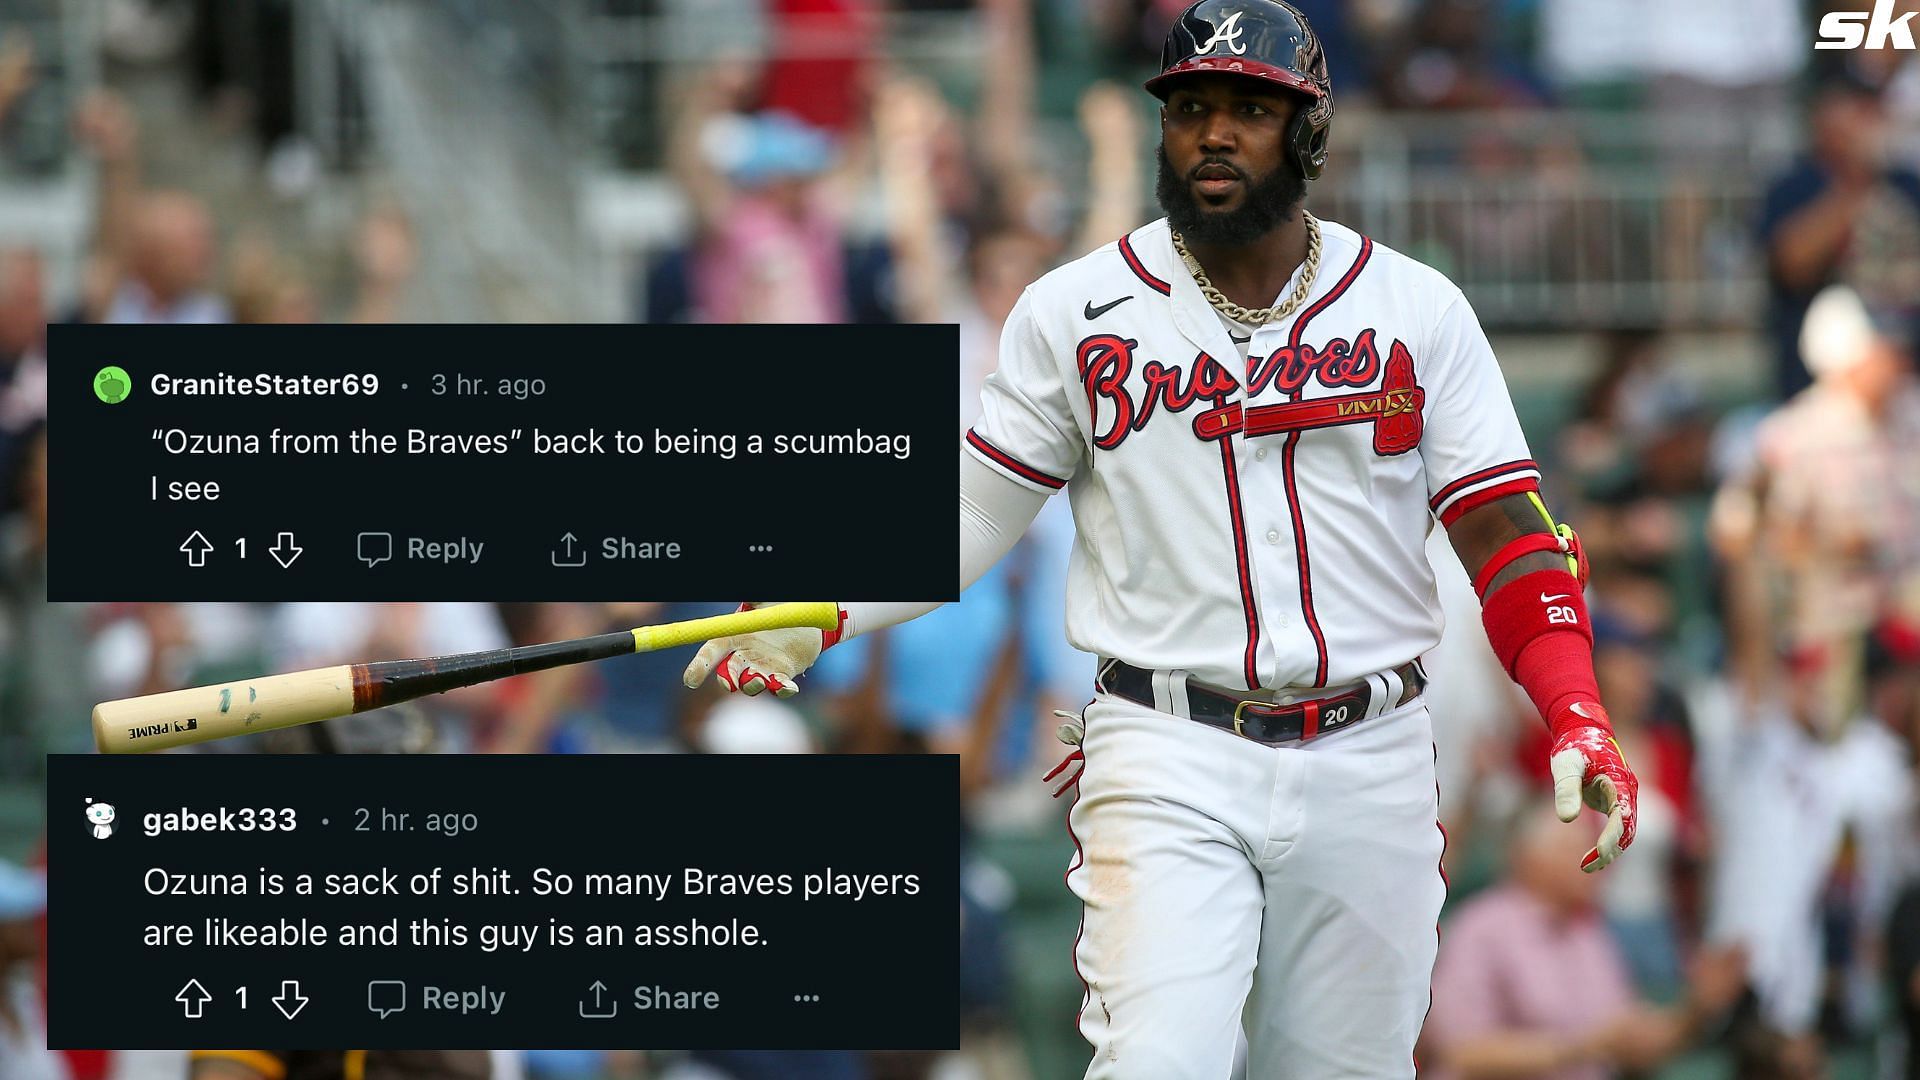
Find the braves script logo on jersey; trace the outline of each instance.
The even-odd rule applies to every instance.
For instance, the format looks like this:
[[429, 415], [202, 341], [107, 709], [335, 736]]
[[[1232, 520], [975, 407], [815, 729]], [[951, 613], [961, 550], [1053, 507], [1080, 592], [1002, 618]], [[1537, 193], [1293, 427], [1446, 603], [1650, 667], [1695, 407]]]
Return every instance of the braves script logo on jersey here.
[[1107, 402], [1114, 421], [1104, 433], [1095, 434], [1094, 445], [1109, 451], [1121, 445], [1129, 434], [1144, 427], [1159, 404], [1169, 412], [1183, 412], [1196, 401], [1225, 395], [1238, 387], [1238, 383], [1225, 368], [1202, 351], [1189, 369], [1148, 359], [1140, 372], [1145, 384], [1142, 404], [1136, 406], [1132, 389], [1126, 384], [1134, 365], [1133, 353], [1139, 342], [1112, 334], [1095, 334], [1082, 340], [1076, 350], [1077, 360], [1096, 426], [1102, 411], [1100, 401]]
[[1264, 358], [1255, 358], [1260, 365], [1257, 369], [1250, 366], [1249, 395], [1256, 395], [1262, 392], [1271, 380], [1276, 389], [1292, 395], [1305, 386], [1310, 377], [1317, 376], [1319, 382], [1330, 388], [1367, 386], [1380, 372], [1380, 361], [1375, 345], [1376, 329], [1368, 328], [1361, 331], [1351, 344], [1344, 338], [1335, 338], [1318, 350], [1308, 344], [1277, 349]]
[[[1136, 340], [1113, 334], [1096, 334], [1083, 339], [1076, 348], [1077, 363], [1097, 430], [1105, 414], [1111, 421], [1095, 433], [1093, 445], [1102, 450], [1116, 450], [1132, 432], [1143, 429], [1157, 410], [1179, 414], [1199, 401], [1218, 405], [1195, 422], [1196, 433], [1207, 440], [1238, 432], [1254, 435], [1357, 423], [1376, 423], [1375, 450], [1385, 457], [1405, 452], [1418, 444], [1424, 392], [1415, 381], [1411, 353], [1397, 340], [1385, 365], [1386, 379], [1378, 393], [1345, 395], [1248, 408], [1223, 400], [1241, 385], [1225, 367], [1202, 351], [1190, 365], [1168, 365], [1151, 358], [1140, 365], [1139, 397], [1128, 379], [1134, 372]], [[1338, 337], [1317, 348], [1307, 344], [1283, 347], [1249, 361], [1248, 395], [1257, 395], [1270, 386], [1293, 398], [1312, 380], [1330, 389], [1368, 387], [1383, 373], [1374, 328], [1366, 328], [1351, 341]]]
[[1244, 32], [1237, 26], [1243, 12], [1235, 11], [1215, 27], [1214, 33], [1207, 41], [1198, 45], [1196, 53], [1211, 53], [1217, 44], [1225, 44], [1231, 52], [1237, 55], [1246, 53], [1245, 46], [1238, 42]]

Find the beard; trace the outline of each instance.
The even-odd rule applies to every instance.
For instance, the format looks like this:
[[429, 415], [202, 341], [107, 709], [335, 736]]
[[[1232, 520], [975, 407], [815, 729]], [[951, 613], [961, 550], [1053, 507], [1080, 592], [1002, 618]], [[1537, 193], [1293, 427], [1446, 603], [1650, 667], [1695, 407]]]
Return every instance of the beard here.
[[1245, 173], [1236, 166], [1208, 157], [1202, 163], [1222, 164], [1234, 170], [1247, 189], [1241, 205], [1233, 210], [1216, 210], [1205, 207], [1190, 187], [1190, 177], [1177, 176], [1162, 144], [1157, 150], [1156, 198], [1174, 228], [1189, 242], [1219, 245], [1245, 245], [1293, 218], [1306, 193], [1306, 179], [1284, 165], [1256, 183], [1249, 184]]

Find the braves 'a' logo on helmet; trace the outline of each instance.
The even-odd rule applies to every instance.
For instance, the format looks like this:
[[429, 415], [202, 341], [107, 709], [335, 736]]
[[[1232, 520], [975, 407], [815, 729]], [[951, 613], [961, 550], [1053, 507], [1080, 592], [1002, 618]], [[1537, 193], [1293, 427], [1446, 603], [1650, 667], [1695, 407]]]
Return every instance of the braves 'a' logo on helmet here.
[[1211, 53], [1217, 45], [1225, 44], [1229, 51], [1237, 55], [1244, 54], [1247, 48], [1239, 42], [1243, 32], [1238, 25], [1242, 12], [1234, 11], [1215, 26], [1211, 37], [1196, 46], [1196, 53]]

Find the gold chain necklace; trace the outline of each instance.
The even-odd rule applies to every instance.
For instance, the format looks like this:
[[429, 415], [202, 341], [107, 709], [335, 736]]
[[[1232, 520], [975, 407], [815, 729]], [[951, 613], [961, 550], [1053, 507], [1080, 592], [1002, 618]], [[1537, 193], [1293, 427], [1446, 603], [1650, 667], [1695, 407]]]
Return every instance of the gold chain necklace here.
[[1299, 282], [1283, 303], [1268, 308], [1250, 309], [1230, 301], [1213, 283], [1187, 247], [1178, 230], [1170, 230], [1173, 245], [1207, 301], [1228, 318], [1251, 325], [1263, 325], [1286, 318], [1302, 305], [1310, 293], [1317, 274], [1322, 250], [1321, 231], [1317, 220], [1303, 209], [1302, 213], [1308, 236], [1308, 248]]

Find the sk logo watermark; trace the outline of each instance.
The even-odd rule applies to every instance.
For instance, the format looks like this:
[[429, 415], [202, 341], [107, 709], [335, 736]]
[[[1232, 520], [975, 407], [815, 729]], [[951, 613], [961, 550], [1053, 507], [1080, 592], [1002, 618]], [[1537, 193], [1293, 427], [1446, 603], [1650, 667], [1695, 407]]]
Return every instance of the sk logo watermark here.
[[1245, 47], [1238, 42], [1243, 33], [1237, 24], [1243, 12], [1235, 11], [1215, 27], [1213, 35], [1205, 42], [1200, 44], [1196, 51], [1200, 53], [1211, 53], [1217, 44], [1225, 44], [1230, 51], [1237, 55], [1246, 53]]
[[[1920, 8], [1894, 0], [1876, 0], [1872, 11], [1834, 11], [1824, 14], [1819, 25], [1820, 36], [1813, 46], [1817, 50], [1848, 50], [1863, 47], [1872, 51], [1889, 47], [1899, 50], [1914, 50], [1916, 46], [1911, 20], [1920, 12]], [[1896, 14], [1904, 6], [1904, 12]]]

